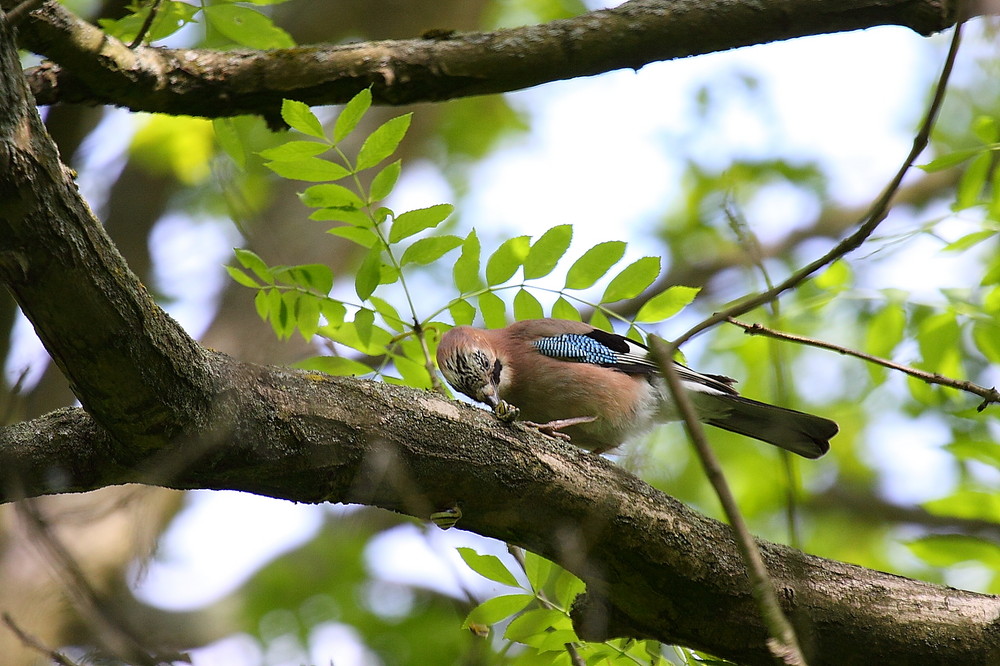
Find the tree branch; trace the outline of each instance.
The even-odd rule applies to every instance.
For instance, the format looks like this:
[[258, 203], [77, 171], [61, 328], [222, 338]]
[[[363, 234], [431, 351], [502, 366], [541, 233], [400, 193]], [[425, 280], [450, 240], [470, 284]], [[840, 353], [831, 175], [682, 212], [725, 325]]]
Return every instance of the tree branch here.
[[824, 349], [861, 359], [865, 361], [907, 374], [927, 383], [940, 385], [974, 394], [982, 398], [983, 402], [977, 407], [977, 411], [983, 411], [990, 404], [1000, 403], [1000, 392], [995, 387], [986, 388], [969, 381], [955, 379], [900, 364], [856, 350], [824, 341], [774, 330], [757, 323], [749, 324], [727, 316], [726, 321], [741, 328], [749, 335], [758, 335]]
[[923, 35], [946, 29], [956, 22], [958, 3], [953, 0], [856, 0], [832, 4], [826, 0], [776, 0], [760, 3], [714, 0], [707, 2], [681, 2], [673, 0], [633, 0], [613, 9], [590, 12], [574, 18], [494, 32], [449, 35], [447, 39], [418, 39], [301, 47], [268, 51], [183, 49], [179, 50], [128, 46], [70, 13], [54, 0], [49, 0], [21, 26], [22, 45], [54, 62], [31, 72], [32, 89], [39, 104], [69, 103], [112, 104], [134, 110], [213, 117], [254, 114], [276, 119], [282, 98], [292, 98], [314, 105], [344, 103], [360, 89], [371, 86], [376, 103], [398, 105], [517, 90], [549, 82], [625, 68], [639, 69], [648, 63], [816, 34], [853, 30], [888, 24], [905, 26]]

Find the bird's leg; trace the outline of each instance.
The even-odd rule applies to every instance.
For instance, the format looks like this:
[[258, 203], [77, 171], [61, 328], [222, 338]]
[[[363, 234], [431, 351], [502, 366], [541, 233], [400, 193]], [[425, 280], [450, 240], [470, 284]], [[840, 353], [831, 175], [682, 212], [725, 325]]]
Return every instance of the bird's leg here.
[[522, 421], [521, 423], [528, 427], [538, 430], [542, 434], [555, 439], [560, 439], [566, 441], [571, 441], [571, 437], [565, 433], [561, 432], [561, 429], [576, 425], [579, 425], [596, 421], [598, 417], [590, 416], [582, 416], [570, 418], [553, 420], [542, 424], [529, 421]]

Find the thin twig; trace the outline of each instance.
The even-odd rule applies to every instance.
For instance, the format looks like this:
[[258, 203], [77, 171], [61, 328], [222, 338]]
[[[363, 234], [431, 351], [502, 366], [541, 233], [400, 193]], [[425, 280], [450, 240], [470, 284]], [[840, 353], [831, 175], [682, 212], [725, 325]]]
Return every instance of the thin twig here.
[[773, 655], [783, 663], [802, 666], [807, 664], [798, 642], [794, 629], [782, 610], [759, 549], [744, 520], [718, 461], [708, 443], [692, 402], [687, 392], [683, 389], [672, 360], [676, 346], [651, 335], [650, 342], [660, 370], [672, 395], [673, 400], [682, 417], [685, 427], [698, 455], [705, 473], [716, 492], [728, 521], [734, 532], [735, 541], [746, 566], [751, 585], [751, 591], [771, 638], [768, 644]]
[[976, 410], [982, 412], [989, 404], [1000, 403], [1000, 392], [994, 387], [986, 388], [965, 380], [959, 380], [907, 366], [833, 343], [774, 330], [756, 323], [751, 324], [740, 321], [732, 317], [725, 317], [727, 321], [741, 328], [749, 335], [761, 335], [772, 338], [824, 349], [855, 357], [890, 369], [902, 372], [928, 383], [941, 385], [974, 394], [984, 399]]
[[797, 286], [814, 273], [861, 246], [887, 216], [893, 199], [904, 177], [916, 159], [928, 144], [931, 132], [942, 104], [945, 92], [954, 64], [960, 42], [963, 23], [959, 21], [955, 27], [949, 50], [926, 115], [921, 124], [910, 151], [899, 170], [871, 207], [857, 230], [824, 255], [798, 270], [781, 283], [765, 291], [747, 297], [731, 307], [712, 315], [690, 329], [673, 342], [678, 347], [696, 335], [731, 317], [738, 316], [775, 299], [786, 291]]
[[150, 29], [155, 19], [162, 0], [154, 0], [147, 15], [136, 36], [128, 46], [129, 49], [133, 49], [140, 45]]
[[9, 613], [5, 612], [1, 615], [3, 621], [25, 646], [35, 650], [44, 655], [54, 663], [60, 666], [80, 666], [80, 664], [70, 659], [58, 651], [48, 647], [40, 640], [17, 625]]

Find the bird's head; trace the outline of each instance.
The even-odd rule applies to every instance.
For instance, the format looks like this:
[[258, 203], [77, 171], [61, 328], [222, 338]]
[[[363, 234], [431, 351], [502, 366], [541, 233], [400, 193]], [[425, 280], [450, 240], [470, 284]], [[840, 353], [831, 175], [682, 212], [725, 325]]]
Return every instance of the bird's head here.
[[437, 359], [440, 369], [451, 386], [472, 399], [496, 408], [500, 402], [499, 389], [504, 366], [495, 349], [483, 331], [465, 326], [459, 326], [448, 331], [442, 338], [437, 350]]

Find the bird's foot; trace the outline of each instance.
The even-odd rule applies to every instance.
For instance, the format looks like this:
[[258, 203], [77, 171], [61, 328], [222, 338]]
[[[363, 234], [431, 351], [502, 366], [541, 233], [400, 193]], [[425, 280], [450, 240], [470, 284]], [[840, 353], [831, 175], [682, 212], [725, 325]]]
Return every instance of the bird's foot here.
[[520, 411], [518, 408], [503, 400], [500, 400], [494, 409], [494, 413], [498, 419], [506, 423], [510, 423], [517, 419]]
[[561, 432], [562, 428], [589, 423], [596, 421], [598, 417], [590, 416], [582, 416], [563, 419], [554, 420], [541, 424], [529, 421], [522, 421], [521, 423], [528, 427], [535, 429], [544, 435], [565, 441], [571, 441], [571, 437], [565, 433]]
[[438, 527], [443, 530], [451, 529], [461, 518], [463, 514], [459, 507], [456, 505], [443, 510], [431, 513], [429, 517], [432, 522]]

